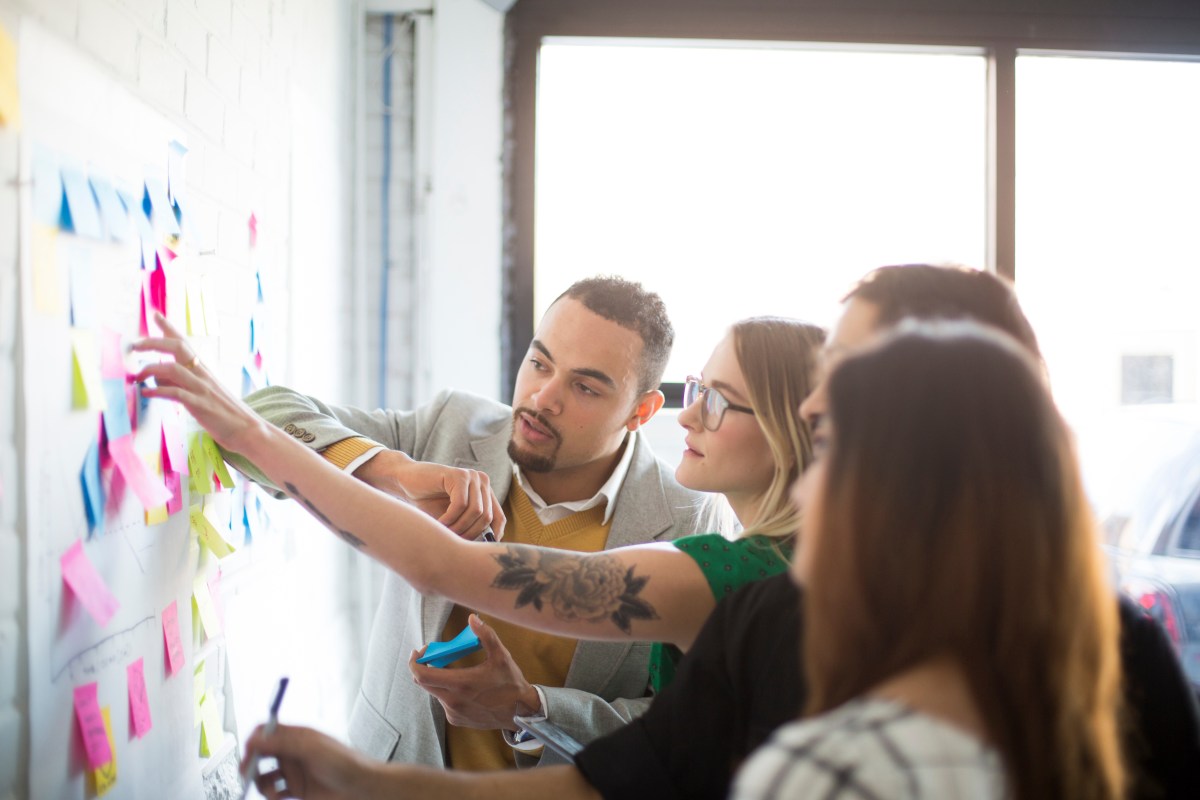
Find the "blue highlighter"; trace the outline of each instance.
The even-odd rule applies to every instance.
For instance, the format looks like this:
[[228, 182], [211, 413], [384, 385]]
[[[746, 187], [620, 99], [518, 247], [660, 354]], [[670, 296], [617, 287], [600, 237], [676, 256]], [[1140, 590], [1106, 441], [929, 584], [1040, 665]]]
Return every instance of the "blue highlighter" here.
[[417, 663], [442, 668], [456, 660], [479, 650], [482, 646], [477, 636], [471, 629], [469, 624], [451, 640], [444, 642], [433, 642], [428, 644], [425, 654], [417, 659]]

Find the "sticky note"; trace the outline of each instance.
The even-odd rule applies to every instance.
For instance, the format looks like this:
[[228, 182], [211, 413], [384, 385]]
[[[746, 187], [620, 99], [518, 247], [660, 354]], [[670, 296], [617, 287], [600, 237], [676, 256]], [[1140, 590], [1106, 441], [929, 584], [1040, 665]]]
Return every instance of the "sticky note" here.
[[86, 757], [89, 765], [93, 770], [113, 761], [114, 749], [109, 740], [104, 716], [98, 704], [98, 686], [96, 681], [74, 688], [74, 709], [82, 736]]
[[191, 528], [196, 534], [200, 542], [219, 559], [224, 558], [233, 552], [234, 548], [223, 539], [215, 527], [207, 518], [200, 507], [194, 506], [189, 511], [189, 516]]
[[207, 336], [210, 332], [207, 326], [207, 318], [205, 313], [203, 284], [199, 279], [188, 280], [185, 292], [185, 310], [187, 335], [192, 336]]
[[71, 252], [68, 269], [71, 326], [85, 328], [94, 327], [96, 318], [95, 309], [96, 292], [93, 283], [93, 272], [88, 249], [76, 249]]
[[95, 533], [103, 530], [105, 497], [101, 479], [99, 448], [98, 442], [93, 440], [87, 451], [81, 471], [81, 483], [84, 499], [84, 505], [90, 533]]
[[62, 306], [61, 283], [59, 276], [57, 229], [34, 222], [32, 226], [31, 247], [32, 273], [35, 309], [44, 315], [58, 315]]
[[105, 626], [119, 608], [119, 603], [87, 557], [82, 541], [78, 540], [59, 558], [64, 580], [99, 626]]
[[154, 231], [149, 219], [146, 214], [139, 195], [133, 190], [121, 186], [117, 192], [127, 213], [133, 224], [136, 233], [142, 241], [144, 247], [148, 242], [152, 246], [155, 239]]
[[100, 371], [102, 379], [120, 379], [123, 385], [126, 375], [122, 338], [120, 334], [108, 328], [102, 328], [100, 336]]
[[169, 516], [175, 514], [182, 510], [183, 506], [182, 481], [180, 473], [171, 471], [165, 473], [164, 484], [172, 496], [166, 503], [166, 510]]
[[59, 226], [82, 236], [98, 239], [104, 238], [104, 231], [96, 201], [83, 170], [73, 165], [69, 165], [61, 167], [61, 175], [66, 201]]
[[32, 159], [33, 197], [33, 212], [34, 220], [44, 226], [53, 227], [56, 231], [60, 222], [64, 194], [61, 176], [57, 159], [49, 151], [35, 147]]
[[106, 406], [105, 388], [100, 375], [99, 362], [94, 336], [90, 330], [82, 329], [71, 329], [73, 367], [73, 408], [80, 409], [105, 410]]
[[148, 299], [151, 307], [166, 316], [167, 312], [167, 284], [165, 272], [159, 264], [148, 276], [149, 290]]
[[207, 584], [219, 624], [223, 627], [224, 623], [223, 602], [221, 598], [221, 580], [222, 574], [219, 567], [217, 571], [211, 578], [208, 579]]
[[184, 448], [184, 438], [181, 421], [173, 415], [168, 415], [163, 418], [161, 427], [162, 437], [162, 459], [164, 470], [185, 474], [189, 474], [188, 460]]
[[165, 185], [159, 178], [146, 178], [144, 184], [143, 207], [155, 230], [166, 235], [177, 236], [180, 232], [173, 208], [168, 197]]
[[136, 494], [144, 509], [149, 509], [164, 505], [170, 498], [170, 493], [162, 482], [156, 480], [134, 448], [132, 433], [117, 439], [109, 439], [109, 450], [123, 477]]
[[104, 225], [110, 238], [123, 242], [131, 241], [133, 234], [133, 228], [126, 210], [111, 182], [107, 177], [93, 174], [89, 178], [89, 184], [98, 204]]
[[201, 703], [205, 696], [206, 692], [206, 673], [205, 662], [201, 661], [195, 668], [193, 674], [194, 719], [194, 726], [199, 726], [201, 719]]
[[214, 440], [207, 433], [203, 437], [203, 444], [207, 453], [207, 459], [219, 481], [222, 487], [227, 489], [234, 488], [235, 483], [220, 453], [220, 451]]
[[17, 75], [17, 53], [15, 43], [4, 28], [0, 25], [0, 125], [15, 130], [20, 127], [20, 108]]
[[206, 693], [200, 704], [200, 711], [202, 723], [201, 731], [200, 754], [204, 757], [210, 757], [220, 746], [224, 738], [224, 731], [216, 701]]
[[[124, 376], [117, 378], [103, 379], [102, 383], [105, 400], [105, 408], [103, 415], [106, 435], [110, 443], [130, 434], [131, 430]], [[132, 486], [133, 482], [128, 474], [126, 477]]]
[[165, 504], [164, 505], [149, 509], [144, 509], [144, 521], [147, 526], [162, 524], [168, 521], [170, 514], [169, 507]]
[[[249, 245], [251, 248], [255, 248], [257, 243], [258, 229], [258, 221], [256, 216], [253, 212], [248, 219]], [[260, 282], [259, 291], [259, 301], [262, 301], [261, 284]]]
[[93, 770], [93, 779], [95, 783], [97, 796], [101, 797], [107, 794], [117, 782], [117, 762], [115, 742], [112, 734], [110, 708], [106, 706], [101, 711], [106, 736], [112, 757], [109, 762]]
[[176, 601], [172, 601], [163, 611], [162, 622], [164, 641], [167, 657], [167, 669], [168, 675], [173, 675], [185, 665], [185, 659], [179, 627], [177, 605]]
[[201, 575], [195, 579], [193, 586], [193, 607], [199, 616], [206, 636], [210, 639], [220, 634], [222, 630], [220, 620], [207, 583]]
[[178, 204], [181, 199], [186, 195], [183, 171], [184, 159], [188, 151], [188, 147], [176, 140], [172, 140], [168, 145], [168, 182], [167, 187], [169, 199], [172, 203]]
[[150, 731], [152, 723], [147, 692], [144, 675], [144, 659], [140, 657], [127, 666], [127, 681], [132, 729], [133, 734], [140, 738]]

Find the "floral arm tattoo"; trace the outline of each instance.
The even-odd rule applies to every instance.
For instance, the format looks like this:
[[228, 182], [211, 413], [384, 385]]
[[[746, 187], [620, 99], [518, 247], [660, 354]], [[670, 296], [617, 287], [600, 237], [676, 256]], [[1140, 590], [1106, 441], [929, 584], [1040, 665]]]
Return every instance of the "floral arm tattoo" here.
[[336, 533], [351, 545], [360, 550], [366, 551], [366, 543], [349, 531], [342, 529], [337, 526], [293, 485], [289, 482], [285, 482], [284, 486], [289, 494], [301, 502], [308, 510], [328, 528]]
[[501, 568], [491, 587], [518, 591], [514, 608], [531, 605], [540, 612], [547, 603], [558, 618], [569, 621], [601, 622], [608, 619], [626, 634], [631, 634], [631, 619], [649, 620], [659, 619], [654, 607], [638, 596], [649, 581], [649, 576], [634, 577], [634, 566], [624, 569], [618, 559], [608, 555], [582, 556], [553, 552], [525, 546], [508, 546], [505, 553], [494, 557]]

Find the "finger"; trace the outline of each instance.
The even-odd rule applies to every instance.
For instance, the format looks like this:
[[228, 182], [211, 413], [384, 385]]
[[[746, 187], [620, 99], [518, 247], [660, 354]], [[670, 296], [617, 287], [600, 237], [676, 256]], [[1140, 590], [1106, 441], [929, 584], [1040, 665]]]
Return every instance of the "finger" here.
[[489, 490], [489, 496], [492, 509], [492, 516], [491, 527], [496, 541], [502, 541], [507, 521], [506, 517], [502, 509], [502, 504], [498, 498]]
[[489, 662], [493, 656], [500, 657], [508, 657], [508, 652], [493, 628], [488, 625], [476, 614], [470, 614], [468, 620], [468, 624], [479, 639]]
[[443, 487], [448, 498], [447, 508], [437, 520], [442, 524], [457, 533], [463, 533], [459, 526], [460, 520], [468, 509], [470, 496], [469, 477], [464, 477], [460, 479], [453, 479], [448, 475], [443, 481]]
[[239, 771], [244, 772], [251, 760], [257, 761], [258, 755], [258, 751], [255, 745], [256, 741], [262, 738], [263, 725], [258, 725], [252, 732], [249, 738], [246, 740], [242, 758], [239, 762]]
[[161, 330], [167, 337], [184, 340], [185, 338], [184, 334], [179, 330], [160, 312], [156, 311], [154, 314], [154, 320]]
[[261, 794], [269, 800], [277, 800], [285, 796], [283, 792], [278, 787], [286, 784], [282, 771], [277, 769], [270, 772], [259, 775], [255, 780], [256, 787]]

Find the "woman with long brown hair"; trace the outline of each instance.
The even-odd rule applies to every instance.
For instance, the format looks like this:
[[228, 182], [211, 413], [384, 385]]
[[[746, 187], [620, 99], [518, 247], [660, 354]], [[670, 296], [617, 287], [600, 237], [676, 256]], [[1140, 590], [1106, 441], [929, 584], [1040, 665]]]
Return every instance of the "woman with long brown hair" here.
[[795, 492], [803, 511], [801, 545], [792, 569], [806, 591], [804, 668], [810, 692], [804, 719], [783, 729], [748, 762], [737, 782], [737, 797], [915, 797], [1118, 798], [1126, 783], [1117, 735], [1120, 674], [1116, 612], [1067, 429], [1049, 396], [1038, 365], [1012, 339], [967, 322], [903, 327], [880, 345], [840, 363], [829, 379], [829, 412], [816, 431], [818, 458]]

